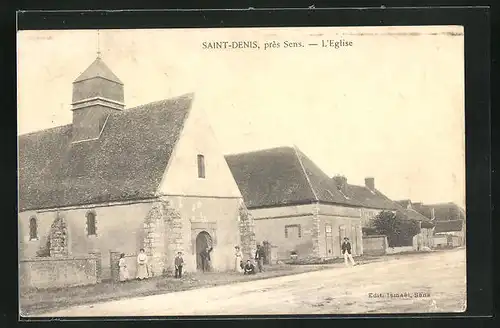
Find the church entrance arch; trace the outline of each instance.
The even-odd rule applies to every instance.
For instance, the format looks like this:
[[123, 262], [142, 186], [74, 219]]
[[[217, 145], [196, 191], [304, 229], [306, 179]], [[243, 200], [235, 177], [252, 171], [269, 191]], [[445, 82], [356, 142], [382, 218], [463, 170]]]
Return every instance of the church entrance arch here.
[[204, 250], [213, 246], [212, 239], [211, 235], [207, 232], [206, 231], [202, 231], [197, 235], [196, 240], [196, 266], [198, 270], [202, 270], [202, 262], [200, 253]]

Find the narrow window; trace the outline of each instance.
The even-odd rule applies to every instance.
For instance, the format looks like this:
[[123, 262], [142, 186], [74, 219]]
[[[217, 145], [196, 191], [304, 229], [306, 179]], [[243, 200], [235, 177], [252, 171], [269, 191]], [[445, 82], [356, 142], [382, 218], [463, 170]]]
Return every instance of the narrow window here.
[[29, 227], [30, 231], [30, 240], [37, 240], [38, 238], [37, 225], [37, 221], [35, 217], [31, 217], [30, 219], [30, 223]]
[[94, 212], [88, 212], [86, 216], [87, 218], [87, 236], [96, 235], [96, 216]]
[[204, 156], [200, 154], [198, 156], [197, 154], [198, 172], [198, 177], [201, 178], [205, 178], [205, 165]]

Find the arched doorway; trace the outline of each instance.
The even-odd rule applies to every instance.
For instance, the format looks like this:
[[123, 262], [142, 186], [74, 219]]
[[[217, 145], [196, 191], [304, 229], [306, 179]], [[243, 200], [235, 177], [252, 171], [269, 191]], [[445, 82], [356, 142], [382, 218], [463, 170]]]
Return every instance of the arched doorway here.
[[202, 231], [197, 235], [196, 240], [196, 266], [198, 270], [202, 270], [202, 265], [201, 256], [200, 254], [204, 249], [212, 247], [212, 238], [208, 232], [204, 231]]

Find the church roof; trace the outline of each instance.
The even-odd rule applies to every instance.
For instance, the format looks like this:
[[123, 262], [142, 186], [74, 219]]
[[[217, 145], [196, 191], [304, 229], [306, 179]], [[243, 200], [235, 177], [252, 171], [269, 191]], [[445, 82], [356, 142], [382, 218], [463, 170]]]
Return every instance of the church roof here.
[[97, 57], [91, 65], [74, 81], [74, 83], [96, 77], [100, 77], [120, 84], [123, 84], [121, 80], [116, 76], [100, 57]]
[[246, 204], [250, 208], [278, 206], [301, 204], [312, 202], [331, 203], [352, 206], [363, 206], [354, 199], [346, 197], [339, 192], [334, 181], [329, 177], [311, 160], [296, 147], [279, 147], [271, 149], [231, 155], [227, 155], [226, 159]]
[[110, 115], [99, 139], [78, 143], [72, 143], [72, 128], [71, 124], [19, 136], [19, 210], [24, 210], [50, 208], [114, 201], [148, 198], [154, 196], [168, 163], [174, 147], [178, 140], [193, 101], [194, 94], [189, 94], [179, 97], [150, 103]]

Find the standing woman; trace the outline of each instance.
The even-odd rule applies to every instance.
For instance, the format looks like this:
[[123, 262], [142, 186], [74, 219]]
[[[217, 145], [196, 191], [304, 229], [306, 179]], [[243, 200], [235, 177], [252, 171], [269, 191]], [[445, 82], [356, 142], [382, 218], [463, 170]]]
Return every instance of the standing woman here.
[[241, 251], [239, 246], [235, 246], [235, 271], [240, 273], [243, 272], [243, 266], [242, 257], [243, 255]]
[[148, 262], [148, 258], [146, 254], [144, 249], [140, 249], [140, 252], [137, 258], [137, 277], [140, 281], [141, 280], [148, 278], [148, 267], [147, 269]]
[[120, 282], [123, 282], [129, 279], [129, 274], [128, 269], [126, 264], [125, 255], [124, 253], [121, 253], [118, 265], [119, 265], [119, 278]]

